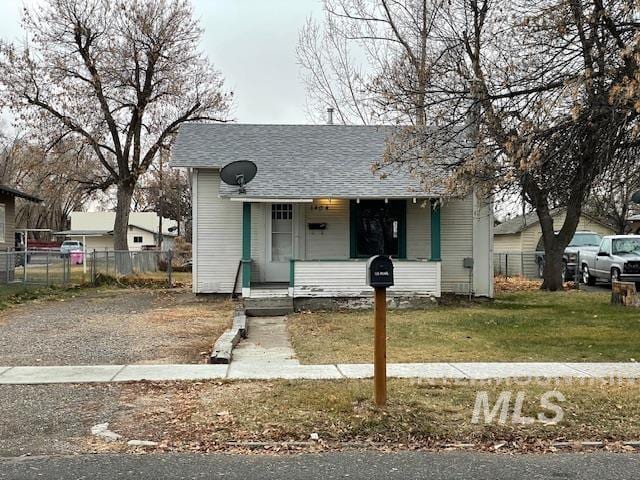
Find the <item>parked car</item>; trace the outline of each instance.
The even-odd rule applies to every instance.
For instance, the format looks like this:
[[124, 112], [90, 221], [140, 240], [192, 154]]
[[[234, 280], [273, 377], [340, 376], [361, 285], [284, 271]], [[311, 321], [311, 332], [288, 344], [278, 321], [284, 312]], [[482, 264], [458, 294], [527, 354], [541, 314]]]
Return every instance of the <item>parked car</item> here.
[[597, 251], [592, 253], [588, 253], [581, 257], [581, 269], [583, 282], [593, 286], [597, 280], [640, 282], [640, 236], [634, 235], [612, 235], [614, 236], [604, 236]]
[[65, 240], [60, 247], [60, 254], [62, 258], [68, 257], [71, 252], [84, 252], [84, 246], [81, 241], [73, 240]]
[[[578, 257], [582, 258], [586, 254], [594, 254], [598, 251], [602, 238], [598, 233], [589, 231], [579, 231], [574, 234], [574, 236], [564, 252], [562, 268], [563, 279], [575, 280], [575, 275], [579, 270], [577, 265]], [[536, 251], [536, 262], [538, 269], [538, 273], [539, 277], [543, 277], [544, 265], [544, 250], [540, 248]]]

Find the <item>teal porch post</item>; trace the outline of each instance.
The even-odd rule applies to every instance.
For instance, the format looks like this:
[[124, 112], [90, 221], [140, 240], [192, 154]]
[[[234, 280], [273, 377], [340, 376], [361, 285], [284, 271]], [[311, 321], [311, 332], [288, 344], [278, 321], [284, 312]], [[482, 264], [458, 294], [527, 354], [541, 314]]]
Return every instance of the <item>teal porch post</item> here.
[[295, 259], [291, 257], [290, 262], [290, 266], [289, 287], [293, 288], [295, 285]]
[[431, 206], [430, 214], [431, 222], [431, 254], [430, 261], [441, 261], [441, 207], [439, 201], [431, 199]]
[[242, 288], [250, 288], [251, 282], [251, 203], [247, 202], [243, 202], [242, 236]]

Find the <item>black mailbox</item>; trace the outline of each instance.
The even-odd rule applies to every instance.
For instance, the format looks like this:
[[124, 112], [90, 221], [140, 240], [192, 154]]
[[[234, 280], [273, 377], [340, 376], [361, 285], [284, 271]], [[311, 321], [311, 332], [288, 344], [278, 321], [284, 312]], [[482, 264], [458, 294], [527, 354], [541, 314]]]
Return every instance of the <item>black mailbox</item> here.
[[367, 267], [366, 271], [367, 277], [367, 285], [376, 288], [384, 288], [394, 286], [394, 281], [393, 272], [394, 268], [391, 260], [388, 256], [378, 255], [370, 258], [367, 262]]

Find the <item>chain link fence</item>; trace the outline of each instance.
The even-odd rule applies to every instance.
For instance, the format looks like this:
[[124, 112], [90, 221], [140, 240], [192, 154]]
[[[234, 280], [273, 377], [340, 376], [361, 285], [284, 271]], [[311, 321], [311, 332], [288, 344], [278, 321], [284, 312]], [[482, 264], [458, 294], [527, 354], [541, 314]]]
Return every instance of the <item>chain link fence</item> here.
[[541, 278], [540, 261], [540, 257], [534, 253], [514, 252], [508, 252], [506, 253], [494, 253], [494, 275], [512, 277], [518, 276], [533, 279]]
[[[544, 256], [538, 253], [512, 252], [494, 253], [494, 276], [511, 277], [519, 277], [536, 280], [541, 280], [543, 276], [544, 260]], [[581, 281], [580, 262], [579, 253], [576, 259], [570, 263], [563, 263], [563, 272], [565, 280], [574, 282], [578, 288]]]
[[62, 254], [57, 250], [35, 250], [26, 252], [20, 251], [0, 252], [0, 282], [7, 284], [20, 284], [38, 286], [65, 286], [75, 284], [96, 283], [101, 275], [118, 279], [124, 277], [134, 277], [162, 281], [166, 281], [167, 286], [173, 286], [177, 280], [182, 283], [190, 280], [191, 270], [189, 260], [169, 251], [97, 251], [85, 252], [79, 251]]

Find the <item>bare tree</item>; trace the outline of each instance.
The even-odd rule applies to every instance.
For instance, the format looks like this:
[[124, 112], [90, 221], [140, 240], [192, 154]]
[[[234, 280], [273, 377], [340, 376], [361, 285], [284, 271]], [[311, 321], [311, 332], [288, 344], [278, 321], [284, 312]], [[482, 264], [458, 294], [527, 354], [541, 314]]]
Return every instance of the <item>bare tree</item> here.
[[191, 189], [188, 177], [181, 169], [166, 169], [161, 173], [158, 167], [154, 165], [143, 179], [133, 198], [134, 210], [138, 211], [155, 212], [165, 217], [179, 222], [179, 235], [184, 235], [190, 231], [191, 201]]
[[626, 234], [630, 231], [629, 216], [633, 214], [638, 208], [632, 201], [633, 194], [640, 190], [640, 155], [636, 148], [622, 150], [620, 154], [623, 158], [618, 159], [615, 164], [602, 175], [595, 184], [585, 206], [585, 210], [596, 217], [605, 221], [620, 234]]
[[114, 185], [117, 190], [117, 204], [114, 231], [114, 249], [128, 249], [126, 232], [132, 196], [139, 178], [149, 168], [160, 148], [167, 146], [181, 123], [194, 120], [224, 121], [230, 98], [222, 89], [222, 80], [200, 51], [201, 28], [195, 19], [189, 1], [182, 0], [47, 0], [45, 4], [26, 10], [23, 25], [29, 40], [22, 45], [2, 44], [0, 48], [0, 79], [4, 101], [14, 112], [20, 125], [45, 131], [52, 145], [69, 136], [81, 140], [91, 151], [100, 168], [98, 176], [87, 181], [89, 188], [105, 190]]
[[[369, 102], [389, 118], [389, 110], [409, 118], [414, 125], [401, 128], [389, 144], [379, 167], [381, 171], [393, 164], [407, 164], [427, 188], [444, 182], [449, 195], [479, 191], [491, 195], [519, 196], [536, 210], [541, 224], [546, 255], [543, 289], [560, 290], [562, 254], [576, 230], [582, 208], [595, 181], [622, 158], [621, 152], [636, 143], [638, 92], [634, 79], [638, 71], [638, 6], [635, 0], [608, 1], [600, 0], [453, 0], [446, 2], [413, 0], [409, 2], [345, 0], [339, 3], [356, 8], [326, 9], [328, 14], [336, 15], [363, 31], [362, 24], [375, 25], [377, 33], [370, 38], [356, 36], [360, 41], [370, 43], [370, 50], [387, 41], [395, 46], [386, 51], [393, 54], [381, 69], [372, 61], [367, 91], [376, 98]], [[396, 17], [345, 13], [363, 11], [365, 4], [370, 11], [397, 12], [398, 17], [407, 16], [406, 28], [412, 27], [414, 34], [406, 47]], [[555, 225], [550, 210], [561, 205], [568, 211], [563, 225]]]
[[61, 230], [67, 227], [68, 216], [72, 211], [82, 208], [86, 203], [95, 198], [96, 194], [87, 190], [78, 179], [90, 177], [95, 172], [96, 166], [92, 159], [83, 153], [81, 146], [72, 144], [70, 140], [60, 141], [53, 150], [46, 150], [44, 146], [37, 143], [37, 139], [2, 135], [0, 139], [0, 183], [16, 187], [44, 199], [44, 204], [36, 204], [18, 200], [16, 204], [16, 225], [27, 228]]
[[359, 0], [323, 0], [325, 15], [323, 24], [309, 20], [300, 35], [297, 53], [311, 101], [312, 112], [321, 112], [326, 107], [333, 107], [342, 123], [369, 123], [390, 122], [424, 124], [427, 86], [430, 77], [431, 51], [429, 42], [442, 0], [414, 0], [407, 2], [392, 0], [369, 1]]

